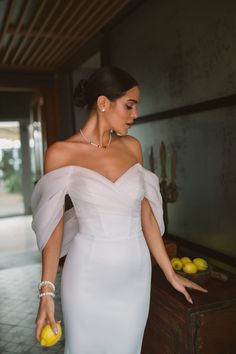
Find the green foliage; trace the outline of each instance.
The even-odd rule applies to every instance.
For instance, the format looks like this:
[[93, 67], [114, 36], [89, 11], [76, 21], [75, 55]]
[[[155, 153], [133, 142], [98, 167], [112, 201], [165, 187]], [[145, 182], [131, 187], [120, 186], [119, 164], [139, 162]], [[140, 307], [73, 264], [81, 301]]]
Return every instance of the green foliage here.
[[13, 161], [13, 157], [12, 150], [3, 150], [3, 157], [1, 161], [0, 162], [0, 171], [1, 169], [3, 173], [0, 178], [4, 181], [4, 187], [6, 192], [9, 193], [20, 193], [22, 190], [22, 180], [21, 169], [17, 170], [18, 171], [14, 170]]
[[20, 171], [15, 171], [15, 173], [11, 175], [6, 179], [4, 184], [5, 188], [5, 190], [9, 193], [20, 193], [21, 191], [21, 175]]

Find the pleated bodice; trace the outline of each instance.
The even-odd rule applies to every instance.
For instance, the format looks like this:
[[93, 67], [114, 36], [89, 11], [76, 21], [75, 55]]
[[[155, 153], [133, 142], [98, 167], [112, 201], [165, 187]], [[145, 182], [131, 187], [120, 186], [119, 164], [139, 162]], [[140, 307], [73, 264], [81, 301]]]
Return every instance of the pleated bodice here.
[[[60, 258], [68, 252], [72, 240], [77, 233], [85, 234], [96, 239], [111, 240], [121, 238], [128, 238], [138, 233], [142, 230], [141, 219], [141, 201], [145, 196], [148, 200], [160, 229], [161, 235], [164, 235], [164, 229], [162, 203], [162, 199], [159, 187], [159, 180], [156, 174], [145, 168], [140, 163], [136, 163], [127, 170], [114, 182], [97, 172], [88, 168], [72, 165], [62, 167], [47, 173], [41, 177], [34, 188], [31, 200], [32, 212], [32, 227], [36, 234], [38, 246], [41, 252], [64, 213], [64, 234]], [[67, 193], [73, 202], [73, 208], [64, 212], [64, 198]]]

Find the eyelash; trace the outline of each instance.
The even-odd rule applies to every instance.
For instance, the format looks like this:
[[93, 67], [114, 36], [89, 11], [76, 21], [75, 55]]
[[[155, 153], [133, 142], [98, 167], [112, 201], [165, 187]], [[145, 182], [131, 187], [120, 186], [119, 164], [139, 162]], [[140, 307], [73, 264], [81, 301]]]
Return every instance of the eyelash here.
[[126, 105], [128, 106], [126, 106], [128, 110], [132, 109], [134, 107], [130, 106]]

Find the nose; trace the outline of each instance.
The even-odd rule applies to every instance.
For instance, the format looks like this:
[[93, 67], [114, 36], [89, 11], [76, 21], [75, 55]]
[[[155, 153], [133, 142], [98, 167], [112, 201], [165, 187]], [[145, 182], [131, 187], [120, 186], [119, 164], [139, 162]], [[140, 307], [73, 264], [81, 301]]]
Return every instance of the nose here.
[[136, 107], [133, 107], [131, 114], [132, 113], [131, 115], [133, 119], [136, 119], [138, 116], [138, 112]]

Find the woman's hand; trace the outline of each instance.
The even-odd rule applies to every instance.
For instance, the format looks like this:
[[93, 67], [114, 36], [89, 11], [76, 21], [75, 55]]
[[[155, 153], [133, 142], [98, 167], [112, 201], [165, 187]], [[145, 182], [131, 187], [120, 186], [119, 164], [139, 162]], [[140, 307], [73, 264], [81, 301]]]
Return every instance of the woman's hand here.
[[55, 307], [53, 298], [50, 296], [43, 296], [45, 297], [41, 297], [39, 305], [38, 313], [35, 321], [36, 325], [35, 334], [36, 339], [40, 342], [40, 335], [42, 330], [45, 325], [49, 323], [54, 333], [58, 333], [57, 332], [56, 322], [54, 316]]
[[188, 288], [198, 290], [206, 293], [208, 290], [195, 283], [184, 277], [174, 272], [171, 277], [169, 280], [168, 278], [168, 280], [174, 288], [183, 294], [189, 303], [193, 304], [192, 298], [191, 297], [185, 288], [187, 287]]

